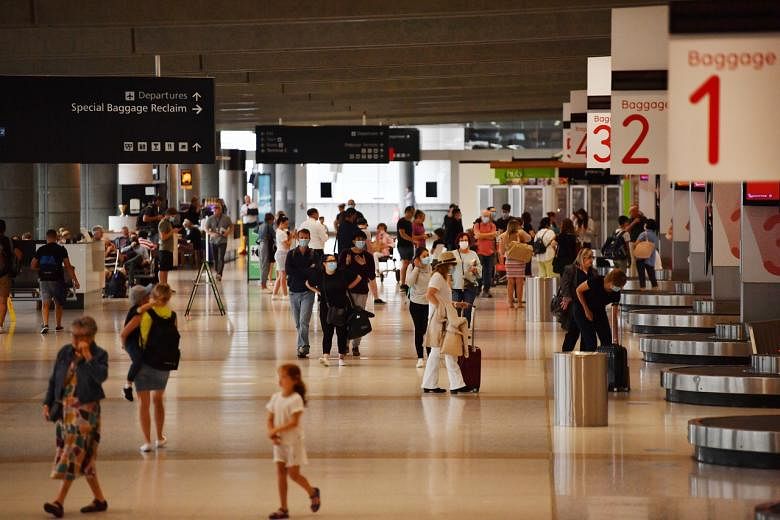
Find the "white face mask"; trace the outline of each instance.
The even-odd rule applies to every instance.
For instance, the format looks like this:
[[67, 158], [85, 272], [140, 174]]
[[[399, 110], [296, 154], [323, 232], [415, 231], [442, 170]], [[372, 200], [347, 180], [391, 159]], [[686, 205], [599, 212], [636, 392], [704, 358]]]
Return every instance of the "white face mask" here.
[[469, 242], [467, 241], [460, 241], [459, 244], [460, 249], [468, 249], [469, 245]]
[[482, 222], [484, 223], [488, 223], [490, 220], [490, 218], [486, 216], [483, 216], [481, 219]]

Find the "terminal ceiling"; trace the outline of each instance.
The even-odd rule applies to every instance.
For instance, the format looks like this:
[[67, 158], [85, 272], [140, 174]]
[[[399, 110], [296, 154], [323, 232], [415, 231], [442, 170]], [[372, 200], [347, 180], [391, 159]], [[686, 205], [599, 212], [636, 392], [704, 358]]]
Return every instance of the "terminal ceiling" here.
[[111, 75], [154, 75], [154, 55], [160, 55], [162, 76], [213, 76], [216, 81], [216, 117], [219, 128], [244, 128], [278, 122], [308, 124], [359, 123], [365, 111], [369, 123], [414, 124], [557, 117], [570, 91], [586, 87], [586, 57], [610, 54], [610, 8], [660, 3], [634, 0], [554, 0], [543, 2], [527, 0], [301, 0], [293, 1], [237, 0], [136, 0], [130, 3], [116, 0], [0, 0], [0, 74]]

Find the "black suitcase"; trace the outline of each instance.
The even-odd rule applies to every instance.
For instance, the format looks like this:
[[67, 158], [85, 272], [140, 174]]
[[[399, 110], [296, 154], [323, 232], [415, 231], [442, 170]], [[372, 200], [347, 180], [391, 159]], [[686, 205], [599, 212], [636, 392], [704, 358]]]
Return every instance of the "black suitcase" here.
[[596, 350], [607, 355], [608, 365], [608, 390], [616, 392], [626, 392], [630, 391], [630, 380], [627, 351], [624, 347], [618, 344], [612, 344], [608, 346], [601, 346]]
[[470, 326], [471, 340], [468, 347], [469, 353], [469, 357], [461, 356], [458, 357], [458, 364], [460, 368], [465, 385], [473, 388], [475, 392], [479, 392], [481, 384], [481, 349], [475, 345], [474, 338], [474, 328], [476, 311], [476, 307], [472, 305], [471, 321]]

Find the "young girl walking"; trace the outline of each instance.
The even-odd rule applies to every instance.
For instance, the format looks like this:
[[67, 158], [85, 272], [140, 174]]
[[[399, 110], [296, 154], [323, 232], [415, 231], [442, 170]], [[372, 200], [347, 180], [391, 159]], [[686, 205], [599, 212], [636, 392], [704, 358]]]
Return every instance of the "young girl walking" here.
[[300, 472], [300, 466], [308, 463], [304, 442], [304, 437], [301, 417], [304, 412], [306, 388], [302, 380], [300, 367], [293, 364], [284, 364], [278, 370], [280, 391], [274, 394], [266, 406], [269, 413], [267, 426], [269, 437], [273, 443], [273, 454], [277, 469], [277, 477], [281, 506], [277, 511], [269, 515], [268, 519], [285, 519], [290, 517], [287, 502], [287, 476], [305, 489], [311, 501], [311, 512], [317, 512], [320, 507], [320, 489], [312, 486]]

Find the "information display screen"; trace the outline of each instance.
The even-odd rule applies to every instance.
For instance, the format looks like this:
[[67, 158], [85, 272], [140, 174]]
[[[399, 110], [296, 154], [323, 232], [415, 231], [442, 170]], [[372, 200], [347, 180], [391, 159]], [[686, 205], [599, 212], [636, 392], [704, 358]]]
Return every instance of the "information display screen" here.
[[743, 201], [744, 205], [755, 205], [780, 206], [780, 182], [746, 182], [743, 187]]
[[420, 161], [420, 134], [418, 129], [414, 128], [390, 128], [389, 132], [389, 161]]
[[268, 125], [256, 127], [257, 146], [256, 150], [257, 162], [263, 164], [344, 163], [389, 163], [389, 128], [384, 126], [290, 126]]
[[40, 163], [133, 163], [160, 164], [164, 163], [209, 164], [215, 161], [214, 84], [213, 78], [7, 76], [0, 77], [0, 162]]

